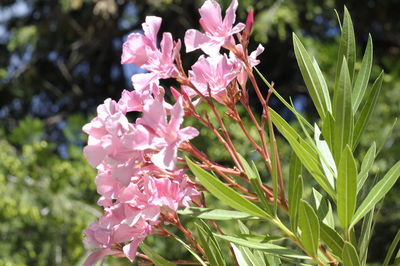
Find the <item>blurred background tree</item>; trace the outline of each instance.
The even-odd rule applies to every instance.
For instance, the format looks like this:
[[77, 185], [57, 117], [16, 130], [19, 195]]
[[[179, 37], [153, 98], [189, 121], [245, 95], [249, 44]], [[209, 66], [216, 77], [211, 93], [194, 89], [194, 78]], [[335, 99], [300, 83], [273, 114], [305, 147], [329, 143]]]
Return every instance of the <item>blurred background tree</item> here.
[[[197, 10], [203, 1], [171, 0], [2, 0], [0, 4], [0, 148], [0, 188], [3, 198], [0, 205], [0, 265], [64, 265], [79, 264], [85, 256], [81, 231], [93, 221], [100, 210], [95, 204], [97, 199], [94, 182], [95, 173], [80, 154], [85, 141], [81, 128], [95, 112], [95, 107], [109, 97], [117, 99], [123, 89], [131, 89], [130, 76], [141, 70], [133, 66], [120, 66], [121, 45], [129, 33], [141, 30], [141, 24], [147, 14], [164, 17], [161, 31], [171, 31], [175, 39], [182, 39], [187, 28], [199, 28]], [[244, 21], [249, 10], [255, 9], [254, 41], [263, 43], [266, 49], [261, 58], [263, 64], [258, 67], [271, 80], [275, 82], [277, 90], [286, 97], [291, 97], [297, 109], [312, 118], [315, 112], [311, 105], [293, 54], [291, 32], [296, 31], [306, 43], [309, 51], [318, 58], [326, 78], [334, 77], [338, 38], [340, 31], [334, 9], [341, 13], [345, 3], [353, 18], [360, 59], [370, 31], [374, 41], [374, 63], [385, 70], [383, 93], [371, 126], [361, 142], [360, 155], [368, 148], [372, 139], [380, 139], [384, 150], [374, 168], [374, 173], [384, 171], [398, 159], [400, 152], [400, 130], [396, 125], [390, 138], [384, 138], [392, 127], [395, 118], [400, 116], [400, 22], [397, 17], [400, 4], [397, 0], [342, 1], [338, 0], [319, 1], [315, 0], [239, 0], [238, 19]], [[379, 214], [370, 250], [370, 262], [380, 261], [400, 223], [400, 189], [398, 184], [385, 200], [386, 204]], [[205, 148], [211, 157], [222, 162], [226, 159], [220, 148], [210, 145], [210, 133], [202, 132], [202, 137], [209, 142]], [[290, 121], [294, 117], [273, 98], [271, 104]], [[186, 67], [194, 63], [198, 54], [194, 53], [184, 57]], [[169, 245], [153, 242], [163, 255]], [[171, 258], [179, 256], [180, 248], [176, 248], [168, 253]], [[238, 145], [244, 145], [243, 136], [237, 135]], [[231, 0], [220, 0], [226, 8]], [[283, 158], [288, 153], [283, 149]], [[197, 143], [205, 143], [199, 139]]]

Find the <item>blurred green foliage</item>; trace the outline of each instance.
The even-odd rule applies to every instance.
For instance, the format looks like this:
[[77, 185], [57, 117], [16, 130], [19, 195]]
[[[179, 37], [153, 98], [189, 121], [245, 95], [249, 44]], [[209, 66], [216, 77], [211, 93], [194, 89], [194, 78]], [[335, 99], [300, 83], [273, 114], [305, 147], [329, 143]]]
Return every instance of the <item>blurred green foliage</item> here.
[[[85, 250], [82, 244], [82, 231], [87, 225], [91, 221], [101, 214], [100, 209], [94, 206], [97, 197], [95, 193], [95, 186], [93, 179], [95, 172], [86, 162], [80, 151], [72, 154], [68, 160], [61, 159], [55, 152], [55, 143], [50, 143], [43, 139], [44, 124], [41, 120], [28, 117], [21, 121], [11, 135], [0, 134], [0, 192], [2, 196], [0, 203], [0, 253], [0, 265], [70, 265], [80, 260], [85, 254]], [[71, 145], [70, 149], [78, 149]]]

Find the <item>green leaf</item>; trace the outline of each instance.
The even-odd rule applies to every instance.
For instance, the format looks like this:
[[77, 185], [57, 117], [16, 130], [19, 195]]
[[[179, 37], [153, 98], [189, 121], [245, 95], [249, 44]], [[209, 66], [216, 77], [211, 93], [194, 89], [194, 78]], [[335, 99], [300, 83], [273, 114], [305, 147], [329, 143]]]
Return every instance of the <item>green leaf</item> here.
[[237, 247], [235, 244], [232, 243], [230, 244], [235, 255], [237, 261], [239, 265], [240, 266], [252, 266], [248, 260], [246, 258], [246, 254], [244, 254], [244, 250]]
[[400, 264], [400, 248], [397, 253], [394, 261], [393, 266], [399, 266]]
[[321, 221], [326, 224], [332, 228], [334, 228], [334, 219], [333, 215], [332, 208], [329, 201], [321, 195], [318, 191], [313, 188], [312, 187], [313, 196], [315, 204], [315, 208], [317, 211], [317, 215], [320, 221]]
[[[338, 58], [336, 70], [336, 85], [338, 82], [339, 78], [342, 67], [345, 64], [349, 71], [350, 76], [349, 77], [352, 81], [354, 74], [354, 69], [356, 58], [356, 48], [355, 41], [354, 30], [351, 18], [349, 13], [346, 7], [344, 7], [344, 17], [342, 27], [342, 31], [339, 49], [338, 54]], [[347, 60], [347, 63], [344, 63], [343, 60], [344, 56]]]
[[322, 132], [323, 136], [327, 144], [331, 151], [333, 150], [333, 138], [334, 132], [335, 120], [332, 115], [331, 113], [327, 113], [327, 114], [324, 120], [323, 119]]
[[307, 250], [310, 254], [315, 255], [317, 252], [320, 229], [320, 226], [318, 218], [314, 210], [306, 201], [302, 200], [299, 207], [299, 219], [298, 224], [301, 231], [300, 237], [304, 246], [305, 250]]
[[384, 146], [390, 138], [392, 136], [393, 130], [395, 127], [397, 122], [397, 118], [395, 118], [393, 124], [391, 125], [387, 125], [381, 132], [380, 136], [378, 137], [377, 144], [377, 150], [376, 154], [379, 154], [381, 150], [382, 150]]
[[354, 130], [353, 143], [353, 149], [355, 149], [366, 126], [375, 107], [379, 96], [380, 95], [381, 87], [383, 79], [383, 71], [382, 71], [375, 81], [371, 88], [364, 104], [361, 110], [361, 112], [355, 124]]
[[400, 174], [400, 162], [399, 160], [387, 173], [370, 191], [366, 197], [357, 210], [352, 220], [350, 227], [354, 226], [357, 222], [361, 219], [385, 196], [396, 182]]
[[376, 144], [374, 141], [373, 143], [365, 155], [361, 165], [361, 170], [357, 178], [357, 193], [360, 191], [366, 180], [368, 176], [368, 174], [374, 162], [376, 154]]
[[254, 241], [245, 240], [241, 238], [237, 237], [229, 236], [225, 235], [213, 234], [217, 237], [238, 245], [263, 251], [272, 254], [285, 257], [301, 259], [310, 259], [310, 257], [306, 256], [303, 255], [293, 250], [277, 245], [269, 243], [261, 243]]
[[270, 144], [271, 150], [270, 148], [271, 168], [272, 184], [274, 200], [273, 202], [274, 208], [274, 216], [278, 215], [277, 214], [279, 193], [279, 184], [278, 186], [279, 180], [278, 173], [279, 163], [279, 159], [277, 149], [277, 144], [276, 142], [274, 130], [271, 119], [268, 119], [268, 124], [269, 138]]
[[335, 9], [334, 10], [335, 14], [338, 21], [339, 27], [341, 32], [342, 30], [343, 32], [342, 25], [338, 11]]
[[373, 47], [371, 35], [369, 35], [367, 45], [359, 72], [356, 79], [352, 94], [353, 104], [353, 113], [356, 113], [361, 102], [367, 89], [368, 84], [370, 76], [372, 66], [373, 52]]
[[293, 231], [297, 231], [299, 203], [303, 193], [303, 181], [301, 175], [301, 169], [302, 169], [300, 160], [298, 158], [295, 153], [292, 153], [290, 165], [289, 176], [288, 202], [289, 208], [289, 215], [291, 227]]
[[[240, 250], [243, 257], [248, 265], [264, 265], [265, 263], [264, 258], [254, 254], [253, 253], [251, 249], [246, 247], [240, 246], [239, 249]], [[273, 239], [277, 239], [275, 238], [266, 238], [265, 236], [257, 235], [253, 235], [249, 234], [249, 229], [240, 221], [238, 221], [239, 227], [240, 230], [242, 234], [239, 235], [240, 238], [245, 239], [256, 239], [256, 241], [265, 242], [267, 242]], [[258, 252], [260, 251], [255, 251]]]
[[343, 228], [347, 228], [351, 221], [353, 216], [356, 205], [357, 193], [357, 173], [356, 164], [349, 146], [347, 146], [343, 152], [339, 164], [337, 183], [337, 207], [339, 220]]
[[211, 266], [215, 265], [217, 266], [222, 265], [226, 265], [222, 255], [220, 247], [213, 234], [206, 223], [204, 221], [200, 220], [200, 222], [195, 224], [197, 228], [198, 232], [199, 239], [199, 243], [203, 249], [207, 257], [208, 261]]
[[267, 201], [265, 194], [261, 188], [262, 184], [257, 168], [253, 167], [250, 166], [248, 162], [244, 159], [244, 157], [239, 154], [238, 154], [244, 168], [245, 172], [249, 179], [261, 203], [266, 211], [270, 214], [272, 214]]
[[145, 255], [147, 255], [156, 266], [172, 266], [176, 264], [171, 263], [162, 257], [158, 254], [152, 249], [150, 247], [143, 243], [141, 243], [140, 246], [140, 248]]
[[374, 209], [372, 209], [363, 220], [361, 231], [358, 244], [360, 257], [360, 261], [364, 266], [366, 263], [368, 253], [368, 249], [372, 234], [373, 227], [374, 213]]
[[340, 72], [339, 81], [335, 87], [333, 108], [333, 116], [335, 120], [334, 124], [333, 135], [333, 153], [336, 163], [338, 163], [340, 159], [341, 154], [346, 145], [351, 145], [353, 134], [353, 128], [354, 124], [353, 117], [352, 108], [351, 89], [352, 87], [348, 69], [347, 66], [346, 60], [344, 57], [342, 67]]
[[[297, 115], [301, 120], [308, 128], [312, 130], [313, 128], [311, 124], [300, 114], [296, 111], [294, 107], [290, 104], [273, 88], [272, 88], [273, 92], [278, 99], [291, 111], [295, 114], [296, 112], [297, 114]], [[259, 70], [255, 67], [254, 68], [259, 76], [266, 85], [270, 88], [272, 87], [270, 83], [269, 83]]]
[[267, 262], [268, 263], [262, 265], [274, 266], [278, 266], [282, 265], [282, 263], [278, 256], [274, 256], [271, 254], [265, 254], [265, 255]]
[[306, 50], [297, 36], [293, 32], [293, 42], [295, 54], [299, 67], [308, 90], [311, 97], [320, 117], [321, 117], [323, 120], [327, 112], [331, 112], [331, 106], [328, 88], [316, 61], [311, 58]]
[[344, 241], [340, 235], [334, 229], [323, 223], [321, 223], [320, 230], [320, 236], [322, 241], [331, 249], [332, 253], [340, 258], [341, 258], [342, 254], [342, 248], [344, 244]]
[[271, 218], [271, 216], [256, 205], [248, 200], [244, 198], [238, 193], [200, 167], [193, 163], [190, 159], [186, 157], [186, 161], [189, 167], [192, 172], [199, 180], [202, 185], [213, 195], [233, 208], [251, 215], [264, 218]]
[[337, 170], [335, 162], [330, 149], [326, 141], [320, 139], [321, 133], [320, 129], [318, 127], [316, 123], [314, 126], [314, 138], [320, 159], [321, 164], [324, 172], [329, 182], [332, 187], [335, 187], [335, 180], [337, 177]]
[[336, 198], [335, 192], [327, 179], [322, 172], [320, 166], [318, 155], [314, 148], [307, 143], [280, 115], [276, 113], [273, 109], [269, 108], [269, 114], [271, 119], [274, 124], [289, 143], [293, 150], [299, 158], [301, 162], [310, 173], [313, 177], [330, 196], [334, 199]]
[[252, 220], [259, 219], [259, 217], [252, 216], [246, 213], [237, 211], [226, 210], [218, 209], [214, 209], [194, 207], [186, 207], [185, 209], [179, 210], [177, 212], [178, 214], [197, 218], [201, 219], [222, 220]]
[[388, 265], [391, 258], [400, 240], [400, 229], [396, 234], [389, 248], [384, 260], [383, 266], [387, 266]]
[[169, 232], [175, 239], [176, 240], [186, 248], [196, 259], [202, 266], [207, 266], [207, 265], [197, 253], [188, 245], [174, 234], [170, 232]]
[[343, 264], [345, 266], [359, 266], [360, 264], [359, 258], [356, 250], [354, 246], [349, 242], [345, 241], [343, 248], [342, 254]]

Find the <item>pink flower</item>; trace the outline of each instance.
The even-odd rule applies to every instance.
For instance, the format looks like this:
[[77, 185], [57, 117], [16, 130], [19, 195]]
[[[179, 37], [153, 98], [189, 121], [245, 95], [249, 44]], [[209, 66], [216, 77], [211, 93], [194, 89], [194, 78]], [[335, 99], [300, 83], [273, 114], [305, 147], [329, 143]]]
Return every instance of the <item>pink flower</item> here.
[[156, 80], [161, 78], [164, 79], [176, 76], [177, 72], [176, 68], [174, 64], [175, 54], [179, 51], [180, 43], [174, 45], [171, 33], [164, 33], [160, 45], [160, 50], [157, 46], [157, 36], [161, 23], [162, 19], [154, 16], [148, 16], [145, 23], [142, 24], [144, 35], [137, 33], [133, 33], [128, 36], [128, 40], [123, 45], [123, 51], [121, 59], [121, 64], [127, 64], [132, 63], [146, 70], [150, 71], [150, 73], [135, 75], [133, 82], [139, 86], [139, 89], [146, 87]]
[[[234, 52], [230, 52], [230, 58], [233, 63], [240, 69], [239, 74], [237, 78], [239, 83], [240, 83], [243, 87], [246, 82], [248, 77], [247, 72], [245, 69], [245, 63], [241, 60], [235, 56]], [[261, 62], [256, 58], [264, 51], [264, 47], [260, 44], [259, 44], [255, 51], [252, 52], [248, 57], [248, 66], [253, 67], [259, 64]], [[236, 45], [236, 50], [241, 53], [243, 54], [243, 49], [242, 45], [238, 44], [240, 45]]]
[[[159, 218], [162, 213], [177, 210], [179, 206], [186, 206], [191, 199], [199, 195], [187, 178], [181, 170], [174, 173], [177, 179], [172, 179], [168, 177], [155, 177], [150, 175], [144, 172], [132, 179], [128, 186], [116, 189], [118, 192], [114, 193], [115, 203], [109, 207], [105, 207], [105, 214], [96, 222], [90, 225], [90, 227], [84, 231], [86, 235], [84, 240], [90, 247], [97, 248], [85, 261], [84, 265], [93, 265], [107, 255], [120, 256], [126, 256], [131, 262], [135, 259], [137, 247], [147, 236], [153, 232], [153, 227], [160, 222]], [[115, 184], [107, 178], [99, 191], [107, 193], [115, 189]], [[122, 251], [119, 247], [123, 246]]]
[[181, 97], [172, 108], [169, 122], [167, 122], [167, 113], [162, 102], [155, 101], [145, 106], [143, 117], [137, 120], [137, 123], [145, 126], [155, 135], [154, 144], [159, 147], [159, 152], [151, 157], [152, 162], [157, 166], [163, 169], [170, 170], [174, 169], [177, 158], [177, 152], [179, 145], [183, 142], [193, 138], [198, 135], [198, 131], [192, 127], [188, 127], [181, 129], [180, 128], [181, 123], [182, 125], [184, 113]]
[[[192, 67], [192, 71], [189, 71], [189, 79], [192, 83], [199, 91], [201, 94], [215, 98], [218, 101], [222, 103], [226, 95], [226, 87], [235, 79], [239, 72], [239, 70], [236, 65], [231, 62], [225, 55], [216, 55], [211, 57], [207, 57], [201, 56], [198, 60]], [[209, 90], [211, 91], [211, 95], [209, 95]]]
[[186, 52], [190, 52], [200, 48], [207, 54], [210, 55], [217, 54], [219, 51], [221, 46], [228, 46], [234, 45], [233, 35], [243, 30], [246, 26], [242, 23], [238, 23], [235, 27], [233, 24], [235, 21], [235, 13], [238, 6], [237, 0], [233, 0], [226, 11], [225, 17], [222, 21], [221, 13], [221, 9], [218, 3], [214, 0], [207, 0], [199, 10], [201, 16], [200, 23], [205, 32], [205, 34], [193, 29], [186, 31], [185, 38]]
[[133, 33], [128, 36], [128, 40], [123, 44], [123, 48], [121, 60], [121, 64], [127, 64], [132, 63], [140, 67], [148, 62], [149, 57], [157, 50], [157, 34], [159, 30], [162, 20], [160, 17], [150, 16], [146, 16], [146, 22], [141, 25], [144, 31], [144, 35], [137, 33]]

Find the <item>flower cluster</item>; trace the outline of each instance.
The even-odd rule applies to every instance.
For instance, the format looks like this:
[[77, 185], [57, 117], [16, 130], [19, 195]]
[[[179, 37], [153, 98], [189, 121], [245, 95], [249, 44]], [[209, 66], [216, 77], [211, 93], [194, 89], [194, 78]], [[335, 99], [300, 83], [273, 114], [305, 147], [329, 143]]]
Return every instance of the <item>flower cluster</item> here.
[[[123, 91], [121, 98], [117, 102], [109, 98], [97, 108], [97, 116], [82, 129], [89, 135], [88, 144], [84, 149], [84, 153], [90, 164], [99, 171], [96, 179], [97, 191], [101, 195], [98, 204], [104, 208], [104, 214], [100, 219], [85, 230], [85, 242], [96, 249], [86, 260], [85, 265], [92, 265], [107, 255], [126, 257], [133, 262], [139, 244], [150, 234], [156, 232], [157, 226], [165, 220], [166, 214], [176, 212], [180, 206], [187, 206], [199, 194], [194, 184], [177, 165], [179, 149], [191, 139], [198, 135], [198, 131], [192, 127], [181, 128], [185, 114], [185, 108], [193, 108], [192, 98], [197, 97], [199, 101], [207, 97], [212, 97], [222, 104], [226, 103], [229, 97], [228, 92], [230, 87], [236, 87], [236, 80], [243, 87], [247, 78], [245, 72], [259, 62], [255, 59], [263, 50], [262, 46], [247, 57], [242, 43], [236, 43], [234, 36], [244, 30], [249, 32], [249, 26], [241, 23], [234, 26], [237, 0], [233, 0], [222, 20], [220, 6], [213, 0], [207, 0], [200, 9], [201, 17], [200, 21], [205, 33], [192, 29], [188, 30], [185, 35], [185, 44], [187, 53], [200, 48], [204, 53], [186, 74], [180, 63], [181, 41], [173, 41], [171, 33], [164, 33], [159, 44], [157, 38], [162, 19], [150, 15], [142, 25], [144, 34], [132, 33], [123, 45], [121, 64], [134, 64], [148, 71], [147, 73], [137, 74], [131, 78], [135, 91]], [[160, 84], [161, 79], [176, 79], [180, 84], [180, 90], [170, 88], [176, 101], [173, 105], [164, 99], [165, 90]], [[128, 112], [142, 112], [141, 116], [133, 123], [127, 119]], [[221, 48], [227, 49], [229, 53], [220, 53]]]

